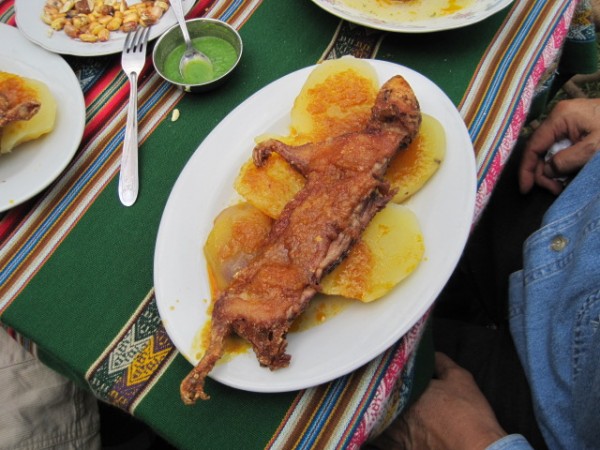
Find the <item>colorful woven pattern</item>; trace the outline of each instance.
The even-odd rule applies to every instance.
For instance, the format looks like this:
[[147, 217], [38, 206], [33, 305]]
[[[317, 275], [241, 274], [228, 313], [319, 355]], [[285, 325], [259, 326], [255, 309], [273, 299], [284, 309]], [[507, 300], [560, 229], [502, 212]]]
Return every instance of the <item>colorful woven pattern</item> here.
[[[197, 1], [188, 17], [208, 16], [226, 21], [239, 29], [245, 44], [243, 60], [227, 88], [200, 96], [187, 96], [160, 79], [148, 64], [141, 77], [139, 94], [141, 187], [139, 201], [129, 210], [119, 206], [115, 187], [125, 122], [128, 87], [117, 55], [89, 59], [67, 58], [80, 80], [86, 103], [86, 126], [80, 149], [66, 171], [43, 193], [0, 217], [0, 320], [36, 345], [40, 359], [57, 370], [90, 388], [98, 397], [140, 417], [179, 448], [359, 448], [371, 434], [378, 432], [406, 407], [414, 379], [416, 353], [427, 319], [427, 314], [398, 343], [364, 367], [327, 384], [299, 392], [259, 394], [235, 390], [208, 380], [212, 400], [187, 408], [179, 401], [178, 386], [190, 367], [168, 338], [157, 311], [152, 278], [153, 249], [160, 218], [173, 183], [199, 144], [232, 109], [262, 87], [284, 75], [322, 60], [347, 54], [396, 62], [417, 70], [436, 82], [459, 108], [475, 146], [478, 176], [476, 221], [485, 206], [541, 85], [556, 66], [578, 3], [574, 1], [523, 0], [479, 24], [463, 29], [425, 35], [389, 34], [340, 21], [306, 0]], [[0, 20], [15, 26], [13, 0], [0, 0]], [[169, 119], [176, 106], [181, 118], [174, 123]]]

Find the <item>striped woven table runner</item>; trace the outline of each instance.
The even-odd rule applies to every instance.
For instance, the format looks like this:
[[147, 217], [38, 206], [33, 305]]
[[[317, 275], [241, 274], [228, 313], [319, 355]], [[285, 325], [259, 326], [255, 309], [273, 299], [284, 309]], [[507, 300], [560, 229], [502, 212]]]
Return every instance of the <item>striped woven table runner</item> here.
[[[66, 58], [80, 75], [86, 103], [86, 126], [82, 144], [74, 160], [58, 180], [40, 196], [8, 212], [0, 221], [0, 320], [37, 344], [41, 360], [88, 387], [100, 398], [142, 418], [179, 448], [357, 448], [405, 408], [412, 386], [415, 353], [426, 323], [425, 316], [395, 345], [363, 368], [332, 382], [296, 393], [256, 394], [231, 389], [208, 380], [214, 399], [188, 409], [179, 402], [177, 387], [190, 366], [174, 348], [160, 321], [152, 287], [152, 250], [158, 223], [172, 184], [199, 143], [229, 111], [255, 91], [283, 75], [321, 60], [348, 54], [399, 62], [425, 74], [442, 87], [456, 104], [467, 125], [476, 150], [478, 181], [476, 220], [484, 208], [527, 115], [538, 86], [553, 69], [576, 10], [577, 1], [523, 0], [482, 24], [445, 33], [437, 54], [429, 47], [436, 36], [393, 35], [356, 26], [330, 16], [306, 0], [198, 1], [188, 17], [206, 16], [223, 19], [240, 29], [246, 47], [242, 64], [231, 89], [202, 96], [187, 96], [165, 83], [147, 67], [141, 78], [139, 97], [142, 189], [135, 209], [125, 210], [118, 205], [115, 186], [126, 114], [127, 85], [116, 54], [92, 62]], [[13, 0], [0, 1], [0, 20], [14, 25]], [[484, 37], [467, 52], [456, 47], [475, 31]], [[170, 114], [176, 106], [185, 120], [170, 122]]]

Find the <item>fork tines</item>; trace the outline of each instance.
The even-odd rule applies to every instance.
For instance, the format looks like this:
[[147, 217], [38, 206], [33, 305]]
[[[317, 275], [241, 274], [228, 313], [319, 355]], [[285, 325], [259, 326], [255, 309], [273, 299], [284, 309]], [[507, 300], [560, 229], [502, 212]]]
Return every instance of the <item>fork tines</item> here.
[[150, 30], [150, 27], [145, 27], [139, 26], [134, 30], [128, 32], [124, 45], [124, 49], [127, 51], [144, 51], [143, 46], [147, 43]]

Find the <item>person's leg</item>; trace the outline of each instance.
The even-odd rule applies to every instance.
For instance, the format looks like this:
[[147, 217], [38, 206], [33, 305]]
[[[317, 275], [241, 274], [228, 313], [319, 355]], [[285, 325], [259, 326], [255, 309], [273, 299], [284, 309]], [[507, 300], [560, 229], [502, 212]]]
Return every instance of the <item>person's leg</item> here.
[[100, 435], [100, 424], [96, 400], [92, 395], [76, 386], [70, 381], [45, 366], [32, 355], [26, 351], [0, 327], [0, 449], [12, 450], [18, 448], [40, 449], [51, 448], [58, 450], [79, 449], [93, 450], [101, 448]]

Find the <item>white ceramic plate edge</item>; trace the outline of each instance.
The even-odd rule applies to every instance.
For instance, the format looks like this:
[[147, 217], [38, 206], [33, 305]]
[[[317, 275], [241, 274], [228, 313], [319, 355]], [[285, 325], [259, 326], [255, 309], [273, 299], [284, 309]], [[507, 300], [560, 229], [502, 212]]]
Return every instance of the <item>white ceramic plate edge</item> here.
[[459, 13], [443, 17], [435, 18], [430, 20], [410, 22], [399, 22], [391, 20], [379, 19], [369, 16], [351, 8], [338, 0], [311, 0], [317, 5], [329, 13], [347, 21], [368, 27], [385, 31], [405, 33], [427, 33], [455, 29], [475, 24], [487, 18], [503, 9], [515, 0], [475, 0], [475, 4]]
[[[106, 42], [87, 43], [69, 38], [64, 32], [60, 31], [53, 32], [50, 27], [42, 21], [41, 17], [46, 0], [15, 0], [14, 8], [15, 8], [17, 26], [29, 40], [51, 52], [68, 55], [81, 56], [100, 56], [122, 52], [126, 34], [119, 32], [113, 32], [110, 39]], [[149, 40], [155, 39], [172, 26], [176, 24], [176, 19], [170, 7], [157, 24], [153, 25], [150, 32]], [[184, 15], [188, 13], [195, 4], [195, 0], [183, 0]], [[129, 1], [131, 5], [139, 1]]]
[[[0, 23], [0, 35], [12, 44], [0, 49], [0, 70], [40, 80], [48, 86], [57, 102], [57, 115], [54, 129], [49, 133], [35, 140], [23, 144], [16, 148], [9, 154], [0, 155], [0, 211], [4, 211], [18, 205], [39, 193], [58, 177], [69, 163], [79, 147], [85, 126], [85, 101], [77, 78], [68, 64], [59, 56], [41, 49], [23, 37], [17, 28]], [[23, 60], [23, 55], [28, 55], [28, 61]]]

